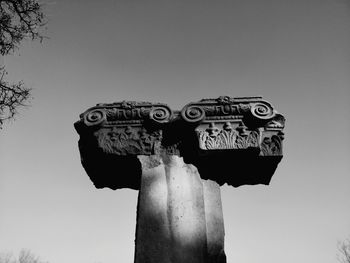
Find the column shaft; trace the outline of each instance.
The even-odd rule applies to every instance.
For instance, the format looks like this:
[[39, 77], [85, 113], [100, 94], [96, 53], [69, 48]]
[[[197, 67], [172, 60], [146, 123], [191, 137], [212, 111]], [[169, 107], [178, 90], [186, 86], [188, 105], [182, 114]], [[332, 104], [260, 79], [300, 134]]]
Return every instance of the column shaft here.
[[185, 164], [182, 158], [177, 156], [166, 156], [162, 158], [154, 156], [139, 156], [142, 168], [141, 188], [139, 194], [136, 234], [135, 263], [209, 263], [223, 262], [224, 257], [223, 246], [224, 232], [219, 185], [211, 181], [202, 181], [197, 170], [193, 165]]

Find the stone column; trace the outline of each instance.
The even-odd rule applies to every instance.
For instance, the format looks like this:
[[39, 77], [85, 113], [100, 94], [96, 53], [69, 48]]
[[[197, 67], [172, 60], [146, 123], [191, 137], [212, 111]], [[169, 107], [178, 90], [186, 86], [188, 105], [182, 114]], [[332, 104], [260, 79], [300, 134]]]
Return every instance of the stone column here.
[[[135, 247], [135, 263], [226, 263], [226, 257], [224, 251], [224, 227], [220, 191], [220, 185], [226, 183], [235, 187], [247, 184], [268, 184], [282, 156], [282, 148], [284, 117], [276, 112], [270, 104], [259, 97], [241, 98], [220, 97], [216, 99], [207, 99], [188, 104], [180, 111], [172, 111], [166, 104], [142, 102], [120, 102], [109, 104], [99, 104], [83, 113], [80, 120], [74, 125], [80, 136], [79, 145], [83, 167], [97, 188], [107, 187], [117, 189], [126, 187], [139, 190]], [[122, 173], [126, 170], [131, 171], [128, 175]]]
[[142, 174], [138, 205], [136, 238], [135, 263], [154, 262], [172, 263], [177, 262], [187, 263], [218, 262], [225, 262], [224, 245], [224, 228], [219, 185], [215, 181], [201, 179], [197, 169], [193, 165], [184, 163], [183, 158], [175, 155], [163, 156], [139, 156], [142, 167]]

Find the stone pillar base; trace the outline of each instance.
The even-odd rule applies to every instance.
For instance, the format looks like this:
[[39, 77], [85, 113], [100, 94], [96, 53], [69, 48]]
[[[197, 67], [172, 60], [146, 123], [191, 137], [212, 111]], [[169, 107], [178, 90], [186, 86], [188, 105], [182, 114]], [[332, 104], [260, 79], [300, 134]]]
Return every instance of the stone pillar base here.
[[174, 155], [167, 155], [162, 157], [156, 156], [139, 156], [142, 168], [141, 185], [139, 195], [137, 217], [135, 257], [135, 263], [226, 263], [226, 258], [224, 251], [224, 227], [219, 184], [213, 181], [201, 179], [196, 167], [190, 164], [185, 164], [182, 158]]

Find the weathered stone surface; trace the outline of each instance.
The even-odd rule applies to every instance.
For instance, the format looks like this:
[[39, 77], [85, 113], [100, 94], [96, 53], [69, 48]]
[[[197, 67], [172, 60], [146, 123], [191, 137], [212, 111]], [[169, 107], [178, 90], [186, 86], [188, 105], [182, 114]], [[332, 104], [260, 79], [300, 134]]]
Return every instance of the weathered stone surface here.
[[205, 262], [210, 263], [221, 263], [226, 262], [226, 256], [224, 250], [224, 236], [225, 236], [223, 215], [221, 197], [220, 186], [216, 182], [209, 180], [202, 180], [203, 188], [204, 205], [206, 225], [207, 247], [207, 257]]
[[[97, 187], [109, 187], [113, 189], [128, 187], [139, 190], [141, 169], [136, 156], [141, 155], [156, 155], [165, 154], [182, 156], [186, 163], [194, 164], [198, 169], [203, 179], [210, 179], [222, 185], [226, 183], [235, 187], [246, 184], [268, 184], [276, 168], [282, 157], [282, 148], [284, 121], [284, 117], [276, 112], [272, 105], [258, 97], [232, 98], [225, 96], [214, 99], [205, 99], [187, 104], [181, 111], [172, 111], [166, 104], [145, 102], [120, 102], [108, 104], [99, 104], [82, 113], [80, 121], [75, 123], [75, 127], [80, 135], [79, 146], [83, 165], [91, 179]], [[107, 171], [115, 171], [114, 167], [134, 167], [127, 176], [120, 174], [111, 174]], [[246, 164], [249, 159], [249, 165], [241, 165]]]
[[185, 164], [182, 158], [174, 155], [170, 156], [166, 155], [161, 158], [150, 156], [139, 156], [142, 167], [142, 173], [141, 186], [139, 194], [136, 237], [135, 259], [136, 263], [215, 263], [222, 263], [226, 262], [224, 250], [224, 229], [219, 186], [213, 181], [202, 181], [197, 170], [193, 165]]
[[248, 184], [268, 184], [282, 156], [283, 131], [285, 119], [267, 102], [260, 97], [252, 97], [234, 98], [223, 96], [216, 99], [205, 99], [187, 104], [181, 111], [172, 111], [166, 104], [158, 103], [125, 101], [108, 104], [99, 104], [80, 115], [80, 120], [74, 124], [80, 136], [79, 143], [82, 164], [93, 183], [98, 188], [108, 187], [112, 189], [125, 188], [140, 189], [139, 193], [135, 247], [135, 263], [226, 263], [224, 248], [224, 227], [220, 193], [220, 185], [226, 183], [235, 187]]

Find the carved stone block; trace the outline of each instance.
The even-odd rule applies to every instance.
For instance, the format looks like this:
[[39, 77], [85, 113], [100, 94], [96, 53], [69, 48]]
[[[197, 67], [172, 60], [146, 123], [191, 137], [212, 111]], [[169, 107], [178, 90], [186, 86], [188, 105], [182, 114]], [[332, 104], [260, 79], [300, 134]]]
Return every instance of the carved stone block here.
[[234, 98], [223, 96], [216, 99], [205, 99], [187, 104], [181, 111], [172, 111], [166, 104], [158, 103], [125, 101], [108, 104], [99, 104], [80, 115], [80, 120], [74, 124], [80, 136], [79, 143], [82, 165], [97, 188], [108, 187], [112, 189], [125, 188], [139, 189], [135, 250], [135, 263], [147, 262], [152, 263], [226, 263], [224, 248], [224, 227], [220, 193], [220, 185], [226, 183], [235, 187], [247, 184], [268, 184], [282, 156], [283, 131], [285, 119], [267, 102], [260, 97]]
[[[245, 184], [268, 184], [282, 156], [283, 129], [285, 120], [283, 116], [277, 113], [271, 104], [258, 97], [231, 98], [225, 95], [216, 99], [205, 99], [187, 104], [181, 111], [172, 111], [166, 104], [158, 103], [125, 101], [108, 104], [98, 104], [80, 115], [80, 120], [75, 123], [75, 127], [80, 136], [79, 146], [83, 165], [96, 187], [109, 187], [113, 189], [128, 187], [139, 190], [141, 169], [137, 159], [137, 155], [175, 155], [182, 156], [186, 163], [194, 164], [198, 169], [203, 179], [212, 179], [221, 185], [226, 183], [236, 187]], [[133, 167], [131, 175], [126, 176], [100, 172], [116, 166], [122, 168]]]

